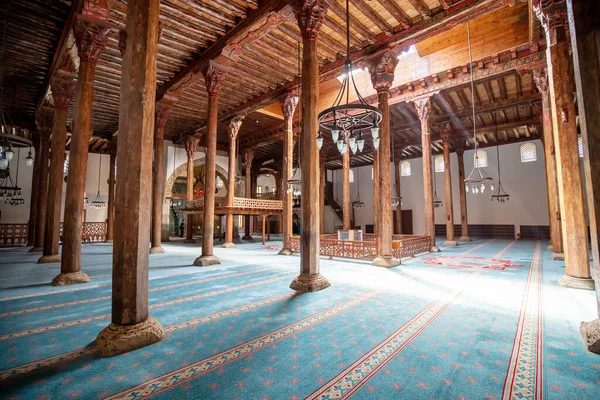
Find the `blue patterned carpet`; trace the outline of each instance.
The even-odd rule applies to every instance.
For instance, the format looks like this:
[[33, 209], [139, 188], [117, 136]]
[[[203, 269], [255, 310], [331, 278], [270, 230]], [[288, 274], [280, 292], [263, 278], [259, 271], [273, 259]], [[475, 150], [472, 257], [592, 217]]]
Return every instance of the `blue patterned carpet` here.
[[322, 260], [321, 269], [333, 286], [321, 292], [298, 295], [287, 287], [298, 272], [299, 257], [276, 256], [279, 243], [239, 245], [237, 249], [215, 249], [223, 265], [205, 268], [191, 266], [199, 251], [198, 245], [166, 244], [167, 254], [151, 256], [150, 289], [150, 314], [164, 325], [168, 336], [162, 342], [113, 358], [96, 357], [95, 337], [110, 321], [111, 246], [102, 244], [84, 246], [83, 270], [92, 278], [89, 284], [55, 288], [48, 284], [59, 271], [59, 264], [35, 265], [38, 256], [21, 249], [0, 250], [0, 397], [11, 399], [139, 399], [149, 397], [172, 399], [287, 399], [315, 398], [432, 399], [600, 399], [600, 356], [587, 352], [578, 331], [580, 321], [595, 319], [593, 292], [560, 288], [556, 282], [564, 273], [564, 263], [552, 261], [543, 243], [527, 241], [479, 240], [440, 253], [407, 260], [399, 267], [387, 270], [348, 260]]

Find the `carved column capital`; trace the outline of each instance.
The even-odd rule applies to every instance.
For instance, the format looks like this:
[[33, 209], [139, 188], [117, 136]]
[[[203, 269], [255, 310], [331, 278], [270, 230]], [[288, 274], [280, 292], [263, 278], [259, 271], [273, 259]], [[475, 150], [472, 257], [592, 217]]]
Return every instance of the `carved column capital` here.
[[465, 144], [465, 140], [461, 139], [462, 140], [456, 140], [452, 142], [452, 144], [454, 148], [457, 155], [462, 155], [464, 154]]
[[222, 85], [224, 81], [225, 76], [228, 70], [225, 66], [219, 64], [211, 60], [205, 74], [205, 83], [209, 96], [219, 96]]
[[388, 49], [382, 54], [375, 58], [371, 59], [368, 63], [368, 67], [374, 89], [378, 92], [387, 92], [391, 88], [394, 78], [395, 68], [398, 62], [398, 58]]
[[317, 40], [320, 29], [324, 18], [328, 10], [331, 0], [295, 0], [294, 5], [294, 12], [298, 21], [298, 25], [303, 37], [312, 40]]
[[230, 141], [230, 142], [234, 142], [236, 139], [243, 120], [245, 116], [236, 116], [229, 122], [228, 127], [228, 134]]
[[244, 150], [244, 164], [246, 169], [251, 168], [254, 156], [254, 149], [252, 148], [248, 148]]
[[59, 69], [56, 74], [51, 77], [50, 84], [52, 91], [52, 96], [55, 108], [58, 110], [67, 111], [71, 101], [75, 92], [75, 82], [73, 74]]
[[157, 102], [155, 109], [155, 124], [156, 128], [163, 129], [165, 127], [169, 117], [170, 116], [171, 106], [167, 104], [161, 102]]
[[80, 59], [91, 63], [96, 64], [102, 53], [105, 47], [111, 27], [108, 19], [113, 0], [84, 0], [82, 9], [74, 24], [73, 31], [77, 46]]
[[40, 111], [36, 114], [36, 126], [42, 141], [47, 141], [50, 137], [52, 132], [54, 120], [54, 113], [48, 110]]
[[535, 67], [531, 69], [534, 81], [538, 90], [542, 96], [546, 96], [548, 93], [548, 81], [547, 66], [540, 66], [539, 67]]
[[561, 41], [566, 40], [566, 33], [568, 30], [568, 18], [566, 2], [565, 0], [533, 0], [532, 4], [533, 8], [547, 35], [548, 46], [552, 46]]
[[429, 121], [431, 110], [431, 104], [430, 97], [419, 99], [413, 101], [418, 114], [419, 119], [423, 123], [428, 123]]
[[450, 123], [446, 123], [441, 126], [440, 132], [440, 136], [444, 144], [449, 143], [451, 138], [452, 130]]
[[295, 112], [296, 107], [298, 103], [298, 95], [295, 91], [289, 93], [284, 97], [280, 98], [280, 102], [284, 118], [287, 119], [292, 118]]
[[187, 136], [185, 143], [185, 148], [187, 153], [188, 159], [193, 159], [194, 155], [197, 150], [198, 143], [200, 138], [193, 136], [189, 135], [191, 136]]

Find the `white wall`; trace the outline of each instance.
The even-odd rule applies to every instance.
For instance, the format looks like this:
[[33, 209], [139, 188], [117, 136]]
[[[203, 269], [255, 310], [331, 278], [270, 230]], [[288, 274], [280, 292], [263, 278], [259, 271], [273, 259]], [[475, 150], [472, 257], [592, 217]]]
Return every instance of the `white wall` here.
[[[12, 206], [5, 203], [4, 198], [0, 199], [0, 223], [26, 223], [29, 218], [31, 191], [31, 185], [33, 169], [26, 166], [25, 162], [29, 149], [27, 148], [21, 148], [20, 152], [19, 169], [18, 186], [22, 188], [22, 196], [26, 202], [22, 205], [18, 206]], [[16, 152], [13, 159], [10, 163], [12, 181], [16, 181], [17, 157], [17, 149], [12, 149]], [[34, 152], [32, 148], [32, 154], [35, 158]]]

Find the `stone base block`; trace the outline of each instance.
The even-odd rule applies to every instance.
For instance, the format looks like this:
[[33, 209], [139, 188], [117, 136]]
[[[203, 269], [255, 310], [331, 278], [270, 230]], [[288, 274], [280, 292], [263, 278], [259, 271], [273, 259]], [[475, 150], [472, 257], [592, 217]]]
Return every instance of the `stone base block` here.
[[45, 255], [39, 258], [37, 262], [38, 263], [42, 264], [47, 263], [54, 263], [61, 262], [61, 256], [59, 255]]
[[285, 248], [281, 250], [280, 250], [278, 254], [279, 255], [283, 255], [288, 256], [293, 254], [293, 251], [291, 249]]
[[30, 249], [29, 252], [41, 252], [43, 251], [43, 247], [34, 247]]
[[443, 246], [446, 247], [454, 247], [458, 246], [458, 245], [457, 241], [453, 240], [447, 240], [443, 242]]
[[232, 242], [227, 242], [223, 244], [219, 247], [224, 248], [236, 248], [237, 246]]
[[55, 277], [52, 281], [52, 286], [61, 286], [74, 284], [87, 283], [91, 281], [87, 274], [81, 271], [71, 273], [62, 273]]
[[156, 247], [151, 247], [149, 251], [149, 254], [164, 254], [165, 252], [164, 248], [163, 248], [160, 246]]
[[146, 320], [134, 325], [119, 325], [112, 323], [101, 331], [96, 339], [96, 343], [102, 356], [112, 356], [120, 354], [155, 343], [165, 338], [165, 334], [163, 326], [156, 320], [149, 316]]
[[553, 245], [551, 244], [549, 244], [546, 249], [548, 251], [552, 252], [553, 250]]
[[330, 284], [326, 278], [320, 274], [314, 274], [310, 275], [306, 274], [301, 274], [294, 279], [290, 285], [290, 288], [296, 291], [301, 292], [314, 292], [322, 290], [330, 286]]
[[565, 257], [564, 258], [564, 253], [557, 253], [553, 252], [551, 256], [551, 259], [554, 260], [564, 261]]
[[246, 236], [246, 235], [242, 237], [242, 240], [247, 241], [254, 241], [252, 237], [253, 236]]
[[211, 256], [201, 256], [197, 258], [194, 262], [193, 266], [208, 266], [221, 264], [219, 259], [215, 256], [213, 255], [209, 255]]
[[465, 243], [466, 242], [470, 242], [471, 240], [472, 239], [468, 236], [462, 236], [459, 238], [459, 242]]
[[431, 253], [436, 253], [442, 251], [436, 246], [432, 246], [430, 250]]
[[593, 353], [600, 354], [600, 319], [597, 319], [590, 322], [582, 322], [580, 326], [580, 331], [586, 344], [588, 350]]
[[108, 239], [104, 241], [106, 242], [104, 243], [113, 243], [113, 239]]
[[593, 279], [589, 278], [581, 278], [564, 275], [558, 280], [558, 284], [563, 287], [573, 288], [577, 289], [594, 290], [595, 286]]
[[393, 258], [395, 257], [389, 256], [378, 256], [373, 260], [372, 264], [373, 266], [382, 267], [388, 268], [395, 267], [401, 264], [400, 260]]
[[189, 244], [196, 244], [196, 241], [193, 239], [186, 239], [185, 238], [184, 243]]

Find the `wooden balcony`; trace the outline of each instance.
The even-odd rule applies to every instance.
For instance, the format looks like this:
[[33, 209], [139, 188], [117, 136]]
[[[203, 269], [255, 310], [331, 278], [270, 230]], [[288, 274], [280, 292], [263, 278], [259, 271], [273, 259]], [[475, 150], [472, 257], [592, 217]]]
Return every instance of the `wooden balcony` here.
[[[283, 200], [262, 199], [234, 197], [234, 203], [231, 207], [227, 205], [227, 199], [224, 197], [217, 197], [215, 200], [215, 214], [220, 216], [229, 214], [240, 215], [281, 215], [283, 211]], [[181, 209], [184, 213], [197, 214], [202, 213], [204, 208], [204, 199], [186, 201], [186, 207]]]

